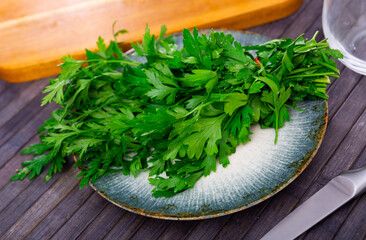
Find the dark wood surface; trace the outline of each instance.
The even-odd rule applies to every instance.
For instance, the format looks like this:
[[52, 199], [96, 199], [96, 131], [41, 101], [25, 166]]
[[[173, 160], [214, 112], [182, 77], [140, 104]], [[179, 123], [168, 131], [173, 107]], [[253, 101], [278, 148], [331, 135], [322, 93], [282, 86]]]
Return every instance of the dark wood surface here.
[[[339, 64], [341, 78], [333, 80], [328, 90], [329, 98], [329, 122], [323, 142], [317, 154], [305, 171], [291, 184], [273, 197], [249, 209], [230, 215], [207, 220], [178, 222], [154, 219], [134, 214], [116, 207], [101, 197], [89, 187], [79, 190], [76, 176], [78, 172], [73, 170], [71, 162], [63, 174], [57, 174], [49, 183], [45, 183], [42, 176], [31, 181], [27, 180], [12, 182], [7, 181], [28, 157], [19, 154], [22, 148], [38, 141], [36, 130], [57, 106], [51, 104], [41, 109], [40, 102], [42, 97], [41, 90], [48, 84], [48, 79], [19, 84], [10, 84], [0, 80], [0, 239], [178, 239], [258, 239], [296, 207], [312, 195], [334, 177], [344, 170], [357, 168], [366, 164], [366, 110], [366, 77], [353, 72]], [[298, 238], [305, 240], [321, 239], [364, 239], [366, 235], [366, 193], [350, 201], [304, 234]], [[309, 39], [317, 30], [321, 31], [317, 40], [324, 38], [321, 24], [322, 0], [305, 0], [301, 8], [294, 14], [284, 19], [254, 28], [248, 30], [265, 35], [271, 38], [289, 37], [293, 38], [304, 32]]]

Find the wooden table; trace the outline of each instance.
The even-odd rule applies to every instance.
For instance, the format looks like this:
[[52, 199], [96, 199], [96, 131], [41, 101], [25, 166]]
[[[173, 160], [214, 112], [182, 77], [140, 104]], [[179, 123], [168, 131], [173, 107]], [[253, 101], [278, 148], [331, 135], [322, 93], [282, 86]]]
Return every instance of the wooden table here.
[[[0, 237], [6, 239], [76, 239], [237, 239], [258, 239], [297, 206], [308, 198], [343, 170], [357, 168], [366, 164], [366, 153], [365, 149], [366, 139], [366, 77], [356, 74], [340, 64], [341, 78], [333, 80], [328, 90], [329, 98], [329, 122], [323, 142], [316, 156], [304, 172], [291, 184], [273, 197], [249, 209], [223, 217], [206, 220], [181, 222], [161, 220], [140, 216], [118, 208], [101, 197], [89, 187], [79, 190], [78, 182], [75, 178], [78, 172], [73, 170], [71, 162], [63, 174], [57, 174], [48, 184], [41, 178], [12, 182], [7, 181], [23, 161], [29, 157], [18, 154], [22, 148], [38, 141], [36, 130], [57, 106], [49, 105], [43, 108], [39, 107], [42, 96], [41, 91], [48, 82], [48, 78], [33, 82], [18, 84], [10, 84], [0, 80]], [[366, 195], [362, 195], [342, 207], [303, 235], [298, 239], [364, 239], [366, 235]], [[293, 38], [304, 32], [309, 39], [317, 29], [321, 32], [319, 38], [323, 38], [321, 22], [322, 0], [305, 0], [301, 8], [294, 14], [282, 20], [250, 29], [272, 38], [289, 37]]]

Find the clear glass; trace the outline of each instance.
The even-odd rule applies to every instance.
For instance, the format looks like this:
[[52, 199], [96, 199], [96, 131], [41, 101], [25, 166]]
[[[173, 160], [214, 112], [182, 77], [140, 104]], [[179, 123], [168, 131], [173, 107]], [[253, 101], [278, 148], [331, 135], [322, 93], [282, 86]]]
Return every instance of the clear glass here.
[[330, 47], [341, 51], [344, 57], [341, 61], [350, 69], [361, 74], [366, 75], [366, 0], [324, 0], [322, 20], [324, 35], [328, 40]]

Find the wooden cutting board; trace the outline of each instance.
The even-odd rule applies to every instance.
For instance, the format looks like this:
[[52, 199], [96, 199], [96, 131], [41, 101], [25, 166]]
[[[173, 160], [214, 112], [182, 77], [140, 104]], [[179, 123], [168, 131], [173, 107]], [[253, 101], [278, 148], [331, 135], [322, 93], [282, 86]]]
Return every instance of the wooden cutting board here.
[[11, 82], [22, 82], [55, 75], [61, 70], [56, 66], [61, 62], [60, 58], [68, 54], [79, 59], [84, 58], [84, 48], [92, 50], [96, 47], [95, 43], [99, 35], [108, 41], [113, 38], [112, 29], [113, 22], [117, 21], [115, 29], [126, 29], [130, 33], [119, 36], [118, 40], [125, 42], [124, 48], [129, 48], [129, 42], [141, 41], [147, 23], [151, 29], [152, 33], [158, 34], [161, 25], [165, 24], [168, 28], [168, 33], [180, 32], [184, 28], [219, 28], [242, 29], [282, 18], [294, 12], [301, 5], [302, 0], [167, 0], [31, 0], [0, 0], [0, 79]]

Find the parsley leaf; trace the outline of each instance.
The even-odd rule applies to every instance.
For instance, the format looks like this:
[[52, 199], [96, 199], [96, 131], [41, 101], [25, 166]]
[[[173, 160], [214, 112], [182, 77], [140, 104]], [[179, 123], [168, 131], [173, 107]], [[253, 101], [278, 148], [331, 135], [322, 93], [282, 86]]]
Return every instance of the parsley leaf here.
[[[124, 54], [115, 36], [128, 32], [123, 29], [114, 33], [114, 41], [107, 43], [99, 36], [97, 43], [98, 50], [94, 52], [86, 50], [86, 60], [76, 60], [69, 56], [62, 58], [61, 72], [58, 78], [50, 80], [50, 84], [43, 92], [48, 94], [43, 98], [42, 106], [54, 100], [60, 106], [39, 129], [41, 142], [24, 149], [21, 153], [34, 155], [33, 159], [22, 163], [23, 167], [10, 180], [21, 180], [27, 176], [31, 179], [41, 174], [42, 170], [49, 168], [44, 180], [49, 181], [53, 175], [62, 170], [67, 156], [73, 154], [79, 157], [75, 165], [80, 168], [80, 188], [108, 174], [119, 172], [136, 176], [142, 171], [149, 171], [149, 182], [155, 186], [152, 195], [156, 197], [171, 197], [194, 186], [199, 179], [216, 171], [217, 163], [226, 167], [229, 163], [228, 156], [236, 151], [236, 146], [250, 141], [250, 127], [257, 122], [264, 128], [275, 128], [277, 141], [278, 131], [289, 119], [288, 106], [295, 107], [297, 102], [307, 99], [327, 98], [325, 91], [331, 77], [338, 77], [339, 72], [333, 59], [342, 57], [340, 51], [328, 49], [328, 43], [315, 41], [316, 33], [310, 41], [301, 36], [296, 39], [276, 39], [258, 46], [243, 46], [229, 34], [211, 31], [208, 35], [200, 34], [195, 27], [192, 32], [183, 29], [183, 46], [180, 50], [172, 36], [165, 36], [167, 29], [162, 25], [159, 37], [153, 36], [147, 26], [141, 43], [131, 43], [137, 55], [147, 60], [141, 63]], [[255, 58], [249, 50], [256, 52]]]

